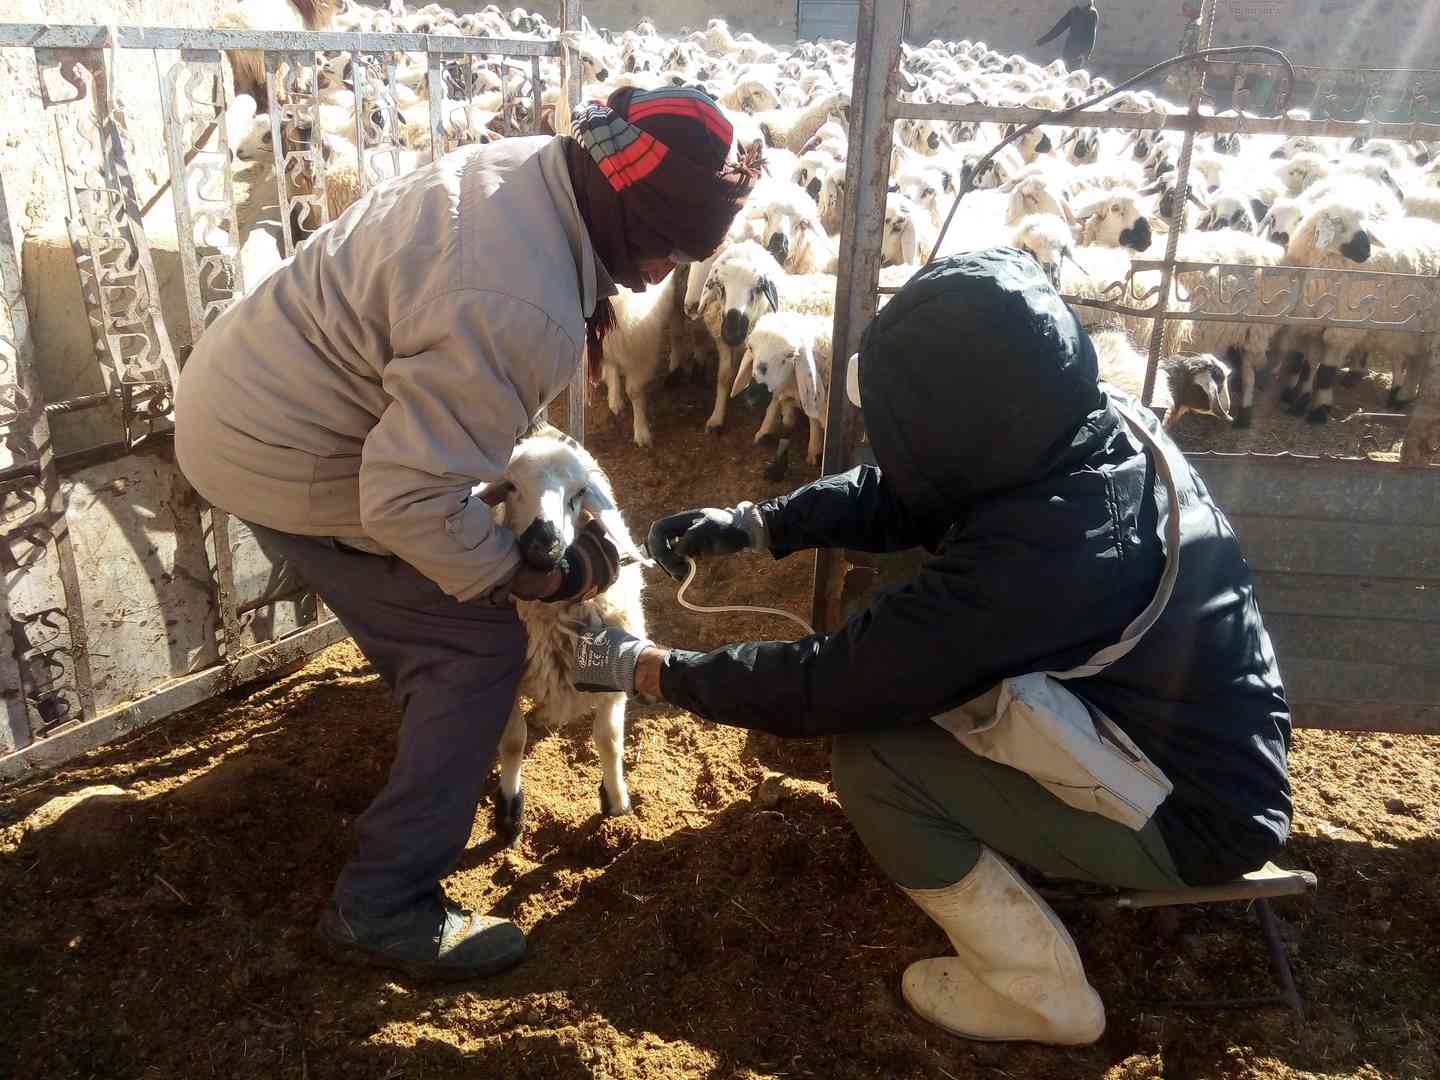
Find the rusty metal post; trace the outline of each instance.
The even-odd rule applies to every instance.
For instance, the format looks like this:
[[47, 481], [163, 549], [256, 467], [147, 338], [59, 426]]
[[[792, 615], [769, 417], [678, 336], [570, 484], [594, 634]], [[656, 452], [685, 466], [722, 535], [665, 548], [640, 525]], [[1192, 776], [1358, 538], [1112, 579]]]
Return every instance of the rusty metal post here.
[[[586, 365], [582, 354], [581, 362], [568, 390], [568, 402], [567, 433], [583, 444], [585, 433], [585, 409], [588, 392]], [[568, 106], [567, 111], [572, 117], [582, 95], [582, 78], [579, 58], [573, 49], [563, 49], [561, 63], [562, 95]], [[561, 0], [561, 30], [578, 32], [582, 26], [581, 0]], [[568, 134], [568, 128], [558, 132]]]
[[[876, 309], [880, 255], [893, 135], [892, 104], [896, 99], [896, 80], [901, 53], [902, 31], [910, 4], [893, 0], [860, 0], [846, 172], [846, 197], [842, 215], [832, 354], [822, 475], [849, 469], [857, 443], [857, 415], [845, 392], [848, 362]], [[811, 622], [820, 631], [832, 629], [840, 622], [842, 592], [847, 568], [843, 551], [822, 549], [816, 553]]]
[[[1152, 399], [1160, 359], [1171, 336], [1171, 327], [1164, 317], [1171, 304], [1174, 269], [1180, 237], [1184, 229], [1190, 186], [1190, 172], [1196, 133], [1193, 127], [1184, 133], [1181, 153], [1176, 172], [1176, 185], [1158, 297], [1157, 314], [1152, 323], [1148, 360], [1141, 401], [1148, 406]], [[1216, 0], [1202, 0], [1201, 23], [1198, 49], [1210, 48], [1213, 34]], [[1198, 70], [1191, 93], [1188, 114], [1192, 120], [1200, 115], [1199, 108], [1206, 80], [1206, 65], [1197, 61]]]

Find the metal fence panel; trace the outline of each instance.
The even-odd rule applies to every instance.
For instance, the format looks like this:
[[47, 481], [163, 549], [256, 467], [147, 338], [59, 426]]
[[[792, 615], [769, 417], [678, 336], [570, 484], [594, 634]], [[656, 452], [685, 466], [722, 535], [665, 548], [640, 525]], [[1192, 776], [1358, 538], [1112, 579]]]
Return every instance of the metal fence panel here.
[[[161, 315], [157, 274], [128, 166], [134, 148], [107, 76], [112, 49], [178, 50], [178, 59], [158, 77], [190, 337], [197, 338], [245, 289], [231, 152], [236, 135], [225, 126], [233, 89], [222, 49], [261, 49], [271, 102], [271, 136], [285, 155], [276, 171], [285, 255], [331, 215], [318, 113], [322, 53], [349, 52], [346, 83], [359, 104], [352, 139], [361, 192], [425, 159], [401, 143], [402, 126], [418, 121], [401, 110], [396, 64], [400, 52], [421, 54], [431, 102], [418, 122], [430, 128], [431, 158], [474, 132], [449, 133], [442, 103], [448, 89], [473, 107], [484, 84], [506, 135], [542, 130], [542, 58], [560, 59], [563, 98], [572, 106], [580, 100], [579, 64], [559, 42], [398, 34], [224, 31], [27, 25], [0, 25], [0, 46], [34, 49], [45, 108], [60, 148], [68, 207], [65, 219], [104, 391], [46, 405], [40, 394], [20, 267], [0, 179], [0, 661], [0, 782], [48, 766], [268, 671], [293, 665], [346, 633], [288, 567], [272, 565], [245, 524], [202, 503], [174, 462], [170, 415], [180, 364]], [[46, 415], [112, 408], [123, 422], [124, 440], [55, 457]], [[584, 373], [570, 389], [568, 427], [578, 438], [584, 434]], [[580, 3], [565, 0], [560, 25], [580, 28]], [[311, 137], [286, 150], [282, 132], [308, 129]], [[307, 169], [314, 183], [289, 182]]]
[[[1300, 726], [1440, 731], [1440, 471], [1431, 468], [1254, 455], [1202, 455], [1196, 466], [1234, 522], [1251, 564]], [[1440, 72], [1334, 72], [1305, 68], [1296, 73], [1315, 82], [1316, 118], [1201, 115], [1198, 79], [1186, 114], [1085, 111], [1062, 120], [1069, 127], [1178, 131], [1184, 138], [1164, 258], [1132, 261], [1127, 279], [1113, 283], [1101, 298], [1066, 297], [1074, 303], [1152, 319], [1162, 330], [1180, 319], [1379, 329], [1431, 339], [1440, 333], [1440, 280], [1417, 276], [1293, 267], [1218, 266], [1177, 260], [1191, 154], [1196, 134], [1237, 132], [1440, 141], [1440, 125], [1429, 88], [1440, 84]], [[891, 125], [901, 118], [1015, 124], [1049, 121], [1050, 114], [1029, 109], [898, 101], [892, 72], [901, 50], [896, 32], [906, 5], [861, 0], [849, 145], [861, 148], [847, 165], [847, 180], [824, 471], [838, 471], [863, 461], [846, 395], [836, 392], [868, 311], [864, 294], [874, 293], [885, 191], [889, 178], [860, 167], [871, 147], [889, 147]], [[816, 558], [814, 624], [826, 629], [859, 607], [873, 586], [910, 576], [913, 554], [881, 557], [835, 552]], [[1430, 380], [1409, 424], [1402, 461], [1415, 461], [1440, 435], [1440, 374], [1432, 358]], [[1244, 107], [1247, 75], [1275, 71], [1275, 66], [1206, 62], [1206, 75], [1231, 80]], [[1153, 334], [1145, 396], [1148, 401], [1165, 335]], [[1209, 40], [1216, 0], [1203, 0], [1202, 42]]]

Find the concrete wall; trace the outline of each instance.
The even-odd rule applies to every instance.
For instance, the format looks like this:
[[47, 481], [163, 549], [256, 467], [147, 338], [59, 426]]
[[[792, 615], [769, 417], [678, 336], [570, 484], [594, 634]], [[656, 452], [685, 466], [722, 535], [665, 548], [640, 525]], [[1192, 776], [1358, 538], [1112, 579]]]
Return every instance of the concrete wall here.
[[[1214, 44], [1258, 43], [1283, 48], [1300, 64], [1375, 67], [1440, 67], [1440, 0], [1220, 0]], [[1065, 10], [1071, 0], [1029, 0], [1020, 4], [997, 4], [971, 0], [912, 0], [910, 39], [918, 44], [935, 37], [980, 39], [1005, 52], [1022, 52], [1048, 61], [1059, 55], [1059, 41], [1037, 51], [1033, 44]], [[692, 0], [591, 0], [584, 8], [595, 26], [626, 29], [647, 13], [664, 33], [704, 27], [709, 17], [724, 16], [735, 30], [747, 30], [766, 40], [779, 41], [794, 37], [797, 9], [795, 0], [722, 0], [713, 4]], [[1096, 0], [1102, 17], [1096, 66], [1107, 69], [1138, 68], [1173, 54], [1184, 27], [1179, 0]]]
[[[1296, 64], [1368, 67], [1440, 67], [1440, 0], [1218, 0], [1214, 44], [1262, 44], [1282, 48]], [[995, 48], [1047, 61], [1060, 54], [1060, 40], [1038, 50], [1032, 45], [1063, 12], [1070, 0], [1035, 0], [1011, 7], [946, 0], [912, 0], [911, 39], [920, 43], [933, 37], [982, 39]], [[1185, 24], [1178, 0], [1096, 0], [1102, 18], [1095, 58], [1099, 67], [1140, 68], [1175, 53]]]

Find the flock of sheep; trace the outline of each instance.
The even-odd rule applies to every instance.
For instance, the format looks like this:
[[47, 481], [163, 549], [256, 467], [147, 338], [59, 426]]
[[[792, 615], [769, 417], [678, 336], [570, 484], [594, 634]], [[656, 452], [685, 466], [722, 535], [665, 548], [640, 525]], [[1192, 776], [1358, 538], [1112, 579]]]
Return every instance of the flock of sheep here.
[[[715, 96], [733, 123], [737, 144], [762, 146], [767, 169], [721, 250], [706, 262], [679, 267], [658, 287], [617, 297], [618, 328], [606, 342], [607, 403], [616, 416], [631, 402], [635, 442], [651, 444], [647, 395], [671, 373], [715, 370], [715, 397], [707, 428], [724, 426], [729, 399], [756, 381], [772, 393], [756, 442], [808, 419], [812, 463], [822, 449], [854, 47], [833, 41], [771, 47], [712, 18], [705, 30], [667, 38], [646, 21], [618, 36], [585, 27], [564, 37], [581, 61], [584, 100], [601, 99], [620, 86], [694, 85]], [[1042, 126], [1000, 153], [964, 198], [938, 252], [937, 238], [960, 181], [1007, 132], [991, 124], [902, 120], [896, 124], [882, 246], [882, 285], [899, 285], [929, 257], [1007, 243], [1027, 250], [1066, 295], [1113, 300], [1135, 257], [1160, 259], [1174, 204], [1179, 135]], [[1230, 134], [1198, 137], [1179, 258], [1193, 262], [1362, 269], [1435, 276], [1440, 265], [1440, 147], [1382, 141]], [[1430, 344], [1421, 335], [1336, 328], [1318, 330], [1185, 319], [1173, 324], [1153, 400], [1173, 420], [1189, 410], [1249, 424], [1257, 376], [1283, 365], [1291, 410], [1320, 422], [1328, 416], [1337, 371], [1360, 372], [1377, 352], [1390, 361], [1392, 403], [1402, 407], [1417, 398]], [[328, 215], [334, 217], [375, 183], [426, 162], [433, 149], [425, 60], [400, 57], [393, 81], [369, 75], [357, 127], [353, 58], [331, 53], [316, 69], [322, 105], [303, 126], [292, 120], [281, 129], [287, 150], [320, 150]], [[905, 50], [900, 80], [905, 99], [1062, 109], [1111, 88], [1103, 78], [996, 52], [980, 42], [935, 42]], [[483, 61], [445, 63], [438, 152], [514, 134], [567, 129], [557, 61], [544, 59], [538, 118], [528, 61]], [[434, 3], [411, 12], [398, 0], [381, 10], [342, 0], [338, 10], [291, 8], [286, 0], [251, 0], [233, 11], [230, 24], [257, 29], [317, 28], [553, 39], [559, 32], [540, 15], [494, 7], [459, 17]], [[1153, 321], [1077, 304], [1076, 312], [1093, 333], [1105, 378], [1138, 393]], [[241, 115], [231, 140], [238, 157], [274, 161], [257, 59], [232, 56]], [[1184, 110], [1148, 91], [1126, 91], [1101, 107], [1138, 113]], [[302, 158], [285, 166], [291, 193], [314, 190]], [[1174, 309], [1199, 285], [1208, 272], [1180, 274]], [[1158, 285], [1158, 272], [1134, 274], [1135, 297]], [[1240, 397], [1231, 409], [1232, 377]]]

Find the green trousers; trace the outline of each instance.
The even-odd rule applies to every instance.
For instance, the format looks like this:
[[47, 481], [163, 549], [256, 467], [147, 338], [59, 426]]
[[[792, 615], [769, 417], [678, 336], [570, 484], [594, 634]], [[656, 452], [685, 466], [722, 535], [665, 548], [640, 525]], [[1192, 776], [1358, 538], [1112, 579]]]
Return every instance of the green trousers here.
[[1070, 808], [1021, 771], [976, 756], [942, 728], [928, 722], [887, 731], [834, 737], [832, 753], [832, 782], [851, 821], [872, 856], [897, 884], [912, 889], [944, 888], [966, 876], [978, 860], [982, 846], [1051, 875], [1134, 889], [1161, 889], [1185, 887], [1153, 819], [1139, 832], [1103, 816]]

